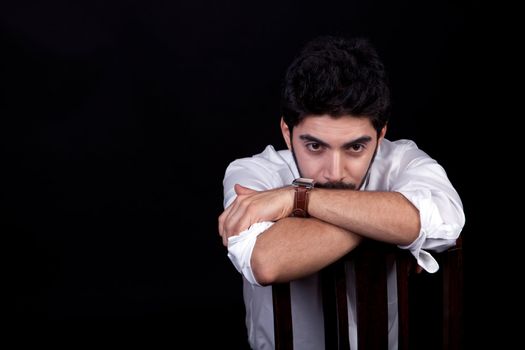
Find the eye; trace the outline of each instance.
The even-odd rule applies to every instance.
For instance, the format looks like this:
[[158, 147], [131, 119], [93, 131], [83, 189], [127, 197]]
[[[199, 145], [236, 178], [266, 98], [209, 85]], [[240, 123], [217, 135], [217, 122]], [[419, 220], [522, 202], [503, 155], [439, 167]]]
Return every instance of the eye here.
[[356, 153], [364, 151], [365, 147], [363, 144], [353, 144], [347, 149], [351, 152]]
[[311, 143], [306, 144], [306, 147], [309, 151], [314, 152], [320, 152], [322, 149], [322, 145], [318, 143], [313, 142]]

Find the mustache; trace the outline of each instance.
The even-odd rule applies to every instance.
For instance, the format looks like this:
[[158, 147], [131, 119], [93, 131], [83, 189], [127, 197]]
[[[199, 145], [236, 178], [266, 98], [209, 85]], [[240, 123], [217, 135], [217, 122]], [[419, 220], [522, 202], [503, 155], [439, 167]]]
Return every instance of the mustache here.
[[339, 181], [335, 182], [315, 183], [315, 187], [319, 188], [332, 189], [347, 189], [354, 190], [357, 188], [356, 184], [350, 183], [340, 182], [342, 181]]

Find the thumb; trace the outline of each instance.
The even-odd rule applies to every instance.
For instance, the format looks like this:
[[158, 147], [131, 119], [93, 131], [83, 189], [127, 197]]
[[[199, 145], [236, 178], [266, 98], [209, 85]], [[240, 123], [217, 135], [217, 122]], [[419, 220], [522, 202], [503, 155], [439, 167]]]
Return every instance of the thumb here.
[[234, 187], [235, 191], [237, 195], [245, 195], [250, 194], [256, 192], [256, 191], [249, 188], [243, 186], [239, 184], [235, 184]]

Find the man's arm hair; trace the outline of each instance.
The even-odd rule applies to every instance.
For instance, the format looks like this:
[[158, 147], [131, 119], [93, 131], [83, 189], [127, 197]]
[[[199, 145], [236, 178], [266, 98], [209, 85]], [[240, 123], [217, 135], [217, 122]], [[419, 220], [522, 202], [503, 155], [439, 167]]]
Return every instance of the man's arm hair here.
[[310, 215], [321, 220], [371, 239], [399, 245], [410, 245], [419, 235], [421, 225], [418, 209], [406, 198], [399, 192], [385, 192], [324, 189], [315, 189], [311, 191], [308, 211]]
[[251, 257], [251, 268], [256, 279], [262, 286], [278, 282], [285, 282], [304, 277], [318, 271], [339, 259], [355, 248], [361, 240], [360, 236], [347, 230], [314, 218], [294, 218], [290, 217], [279, 220], [267, 230], [258, 236]]

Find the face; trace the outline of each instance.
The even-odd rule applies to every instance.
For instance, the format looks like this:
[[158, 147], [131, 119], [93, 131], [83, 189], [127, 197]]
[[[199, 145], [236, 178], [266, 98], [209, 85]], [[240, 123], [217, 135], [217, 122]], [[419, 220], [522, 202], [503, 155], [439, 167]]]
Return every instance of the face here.
[[386, 130], [386, 125], [381, 131], [379, 136], [368, 118], [358, 118], [350, 116], [344, 116], [336, 118], [326, 115], [321, 116], [307, 116], [294, 128], [290, 139], [290, 130], [281, 118], [281, 130], [288, 147], [293, 153], [301, 176], [315, 179], [321, 187], [344, 188], [351, 188], [356, 189], [360, 187], [366, 175], [374, 156], [377, 147], [384, 137]]

